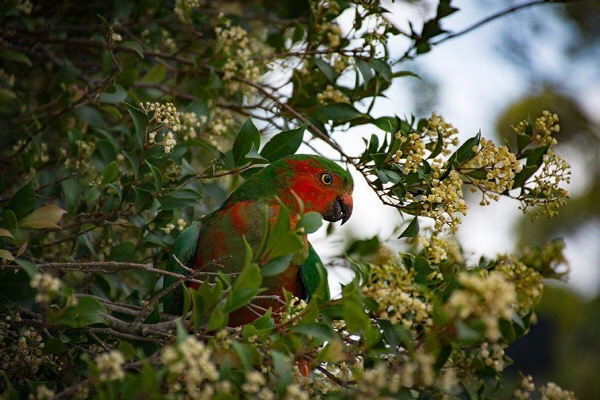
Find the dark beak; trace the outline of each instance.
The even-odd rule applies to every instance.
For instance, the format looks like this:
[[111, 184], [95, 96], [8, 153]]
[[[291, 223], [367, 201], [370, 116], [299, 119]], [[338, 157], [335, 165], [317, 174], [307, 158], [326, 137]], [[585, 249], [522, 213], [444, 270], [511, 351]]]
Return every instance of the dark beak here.
[[331, 205], [330, 209], [323, 215], [323, 219], [331, 222], [335, 222], [341, 220], [343, 225], [350, 217], [352, 213], [352, 199], [350, 195], [346, 195], [344, 196], [337, 197], [335, 201]]

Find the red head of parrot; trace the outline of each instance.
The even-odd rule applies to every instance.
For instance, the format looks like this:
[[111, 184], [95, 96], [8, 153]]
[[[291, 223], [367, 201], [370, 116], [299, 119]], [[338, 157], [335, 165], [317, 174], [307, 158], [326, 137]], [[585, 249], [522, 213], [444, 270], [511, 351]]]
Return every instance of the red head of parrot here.
[[305, 212], [314, 211], [320, 213], [325, 220], [333, 222], [342, 220], [342, 225], [350, 218], [353, 206], [352, 196], [353, 186], [353, 181], [349, 172], [332, 161], [320, 156], [310, 155], [291, 155], [275, 161], [265, 168], [251, 177], [232, 194], [228, 202], [254, 201], [259, 200], [274, 201], [278, 198], [294, 213], [299, 212], [299, 205], [298, 198], [303, 202]]

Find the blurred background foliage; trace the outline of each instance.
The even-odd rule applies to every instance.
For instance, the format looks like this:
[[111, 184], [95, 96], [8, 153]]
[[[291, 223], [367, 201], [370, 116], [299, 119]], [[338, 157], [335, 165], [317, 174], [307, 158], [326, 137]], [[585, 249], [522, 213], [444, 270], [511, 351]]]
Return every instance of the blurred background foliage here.
[[[574, 261], [587, 263], [576, 267], [591, 274], [590, 279], [596, 283], [600, 266], [598, 245], [600, 238], [600, 107], [598, 94], [600, 90], [600, 70], [597, 65], [600, 54], [600, 3], [593, 1], [583, 1], [515, 13], [497, 23], [499, 33], [489, 45], [494, 48], [500, 62], [512, 64], [525, 85], [522, 95], [500, 107], [495, 124], [498, 137], [511, 143], [513, 139], [511, 127], [529, 115], [536, 115], [544, 109], [550, 109], [558, 113], [561, 119], [561, 132], [558, 146], [580, 173], [575, 179], [569, 202], [554, 219], [542, 218], [532, 224], [527, 216], [522, 216], [514, 225], [516, 248], [542, 243], [554, 237], [565, 237], [592, 246], [587, 255]], [[545, 290], [539, 309], [540, 324], [533, 328], [530, 336], [522, 339], [509, 353], [515, 360], [516, 367], [547, 379], [561, 379], [583, 399], [593, 399], [600, 396], [600, 386], [595, 374], [600, 368], [600, 343], [597, 319], [600, 312], [600, 288], [587, 285], [587, 293], [581, 289], [575, 292], [562, 286], [548, 285]], [[439, 89], [445, 82], [428, 74], [429, 95], [425, 105], [432, 109], [439, 105]], [[476, 5], [466, 1], [457, 6], [475, 6], [484, 11], [499, 3], [487, 1]], [[585, 93], [597, 93], [592, 98], [587, 97]], [[503, 5], [512, 6], [516, 3], [507, 1]], [[423, 96], [421, 90], [415, 97]], [[500, 75], [497, 79], [507, 79]]]
[[[229, 150], [243, 121], [252, 114], [270, 134], [286, 128], [286, 120], [295, 118], [294, 109], [307, 116], [315, 136], [336, 148], [336, 142], [324, 133], [366, 122], [355, 108], [343, 107], [319, 114], [317, 95], [340, 75], [332, 58], [328, 64], [309, 58], [306, 65], [311, 77], [292, 81], [306, 84], [289, 99], [294, 111], [254, 86], [256, 97], [243, 95], [224, 77], [228, 68], [247, 82], [266, 72], [266, 64], [295, 41], [321, 43], [333, 30], [324, 23], [322, 32], [314, 33], [303, 25], [315, 24], [307, 1], [207, 2], [201, 13], [193, 13], [193, 21], [173, 14], [175, 3], [152, 0], [137, 2], [101, 2], [3, 1], [1, 22], [15, 24], [1, 31], [3, 77], [0, 89], [0, 153], [2, 205], [16, 216], [2, 215], [15, 240], [3, 234], [4, 246], [14, 256], [26, 254], [29, 258], [19, 264], [27, 272], [31, 261], [59, 260], [83, 262], [97, 260], [161, 264], [178, 231], [180, 220], [189, 221], [216, 208], [239, 182], [237, 174], [248, 167], [233, 160]], [[558, 236], [573, 236], [598, 229], [598, 143], [600, 129], [597, 114], [592, 116], [569, 86], [568, 69], [562, 77], [540, 68], [523, 28], [535, 33], [545, 30], [544, 20], [530, 20], [506, 27], [502, 52], [530, 77], [529, 94], [508, 107], [497, 119], [498, 137], [512, 141], [509, 127], [548, 108], [561, 116], [559, 148], [585, 165], [586, 181], [554, 220], [542, 218], [532, 225], [526, 216], [518, 228], [518, 250], [545, 243]], [[520, 370], [542, 381], [553, 380], [578, 393], [581, 398], [594, 398], [600, 393], [595, 375], [598, 368], [598, 300], [583, 300], [564, 289], [551, 287], [545, 291], [539, 314], [540, 324], [532, 330], [531, 337], [540, 337], [541, 354], [530, 354], [531, 344], [511, 354]], [[204, 135], [182, 139], [167, 157], [163, 147], [149, 147], [142, 129], [130, 123], [152, 126], [138, 111], [121, 103], [126, 100], [135, 105], [159, 98], [186, 105], [179, 111], [195, 113], [197, 120], [181, 120], [201, 130]], [[599, 6], [595, 1], [558, 4], [550, 12], [572, 31], [563, 56], [573, 62], [595, 62], [600, 51]], [[156, 289], [156, 276], [139, 270], [105, 274], [76, 272], [66, 275], [68, 285], [142, 307]], [[373, 85], [359, 85], [354, 92], [340, 85], [330, 99], [343, 95], [354, 101], [379, 95], [403, 71], [387, 69], [373, 61], [368, 69]], [[426, 33], [412, 37], [413, 44], [399, 60], [405, 60], [430, 51], [429, 41], [441, 33], [439, 21], [451, 13], [435, 3], [408, 2], [439, 13]], [[55, 199], [67, 212], [60, 237], [49, 228], [63, 215], [56, 210], [46, 210], [41, 225], [24, 229], [23, 217]], [[58, 315], [60, 322], [78, 327], [100, 322], [93, 317], [105, 309], [95, 302], [79, 304], [80, 316]], [[236, 37], [221, 49], [215, 28], [227, 28], [228, 24], [245, 26], [256, 37]], [[220, 51], [235, 52], [242, 41], [260, 55], [231, 66]], [[444, 83], [424, 75], [429, 84], [428, 96], [417, 101], [416, 110], [428, 115], [435, 106], [435, 89]], [[15, 283], [23, 298], [33, 300], [34, 294], [23, 275]], [[377, 49], [377, 35], [373, 35], [363, 59], [372, 62]], [[33, 170], [37, 171], [36, 198], [27, 183]], [[21, 208], [10, 201], [18, 189], [26, 204]], [[157, 141], [166, 141], [166, 132], [156, 123]], [[274, 53], [260, 53], [260, 43], [267, 43]], [[193, 210], [188, 206], [202, 198], [201, 204]], [[338, 14], [322, 16], [327, 23]], [[265, 109], [264, 114], [250, 112], [255, 108]], [[65, 346], [56, 340], [54, 351]], [[60, 293], [65, 300], [74, 293]]]

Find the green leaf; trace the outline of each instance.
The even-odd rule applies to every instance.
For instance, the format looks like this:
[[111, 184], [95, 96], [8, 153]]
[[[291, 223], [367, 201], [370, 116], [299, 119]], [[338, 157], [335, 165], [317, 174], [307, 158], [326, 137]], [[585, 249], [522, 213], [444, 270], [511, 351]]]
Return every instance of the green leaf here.
[[134, 177], [137, 179], [139, 173], [140, 163], [140, 153], [139, 149], [137, 149], [130, 152], [124, 152], [122, 153], [127, 159], [130, 163], [134, 172]]
[[376, 235], [369, 239], [359, 240], [352, 242], [348, 248], [347, 253], [350, 254], [357, 254], [360, 256], [366, 256], [374, 254], [380, 249], [381, 245], [378, 235]]
[[309, 116], [323, 122], [332, 121], [336, 123], [344, 123], [356, 119], [365, 117], [366, 115], [358, 111], [356, 108], [349, 104], [345, 103], [335, 103], [326, 105], [317, 109]]
[[52, 322], [75, 328], [77, 328], [94, 324], [107, 324], [99, 314], [106, 313], [104, 306], [97, 300], [91, 297], [85, 296], [83, 297], [79, 297], [77, 305], [66, 309], [62, 315], [50, 314], [49, 318]]
[[2, 50], [0, 50], [0, 58], [2, 58], [24, 64], [30, 67], [34, 66], [33, 65], [32, 61], [30, 60], [28, 56], [20, 52], [15, 51], [6, 49]]
[[58, 229], [59, 227], [57, 224], [60, 220], [66, 211], [55, 205], [46, 205], [35, 210], [19, 221], [19, 225], [21, 228], [44, 229]]
[[333, 67], [327, 62], [319, 58], [314, 57], [312, 60], [317, 68], [323, 73], [330, 83], [334, 84], [336, 79], [335, 75], [335, 71]]
[[245, 156], [245, 157], [248, 161], [252, 161], [253, 163], [266, 164], [270, 161], [266, 159], [257, 151], [257, 150], [253, 145], [251, 149]]
[[149, 169], [150, 169], [153, 176], [154, 180], [155, 189], [158, 191], [162, 190], [163, 183], [162, 176], [161, 172], [153, 165], [146, 160], [145, 161], [145, 162]]
[[31, 179], [22, 187], [15, 193], [5, 206], [5, 210], [11, 210], [15, 215], [18, 220], [19, 220], [32, 211], [35, 205], [35, 193], [33, 179]]
[[197, 205], [199, 201], [202, 197], [199, 193], [194, 190], [190, 189], [178, 189], [170, 192], [165, 196], [158, 198], [162, 210], [171, 210], [184, 207]]
[[447, 345], [441, 348], [437, 359], [434, 365], [434, 369], [439, 372], [444, 366], [450, 357], [452, 353], [452, 347], [451, 345]]
[[13, 386], [5, 370], [3, 369], [4, 370], [0, 370], [0, 375], [2, 375], [4, 379], [2, 398], [5, 400], [19, 400], [22, 398]]
[[103, 173], [102, 182], [102, 184], [112, 183], [117, 176], [119, 172], [119, 170], [118, 163], [115, 161], [111, 161], [106, 167]]
[[306, 323], [302, 324], [296, 325], [291, 328], [291, 331], [303, 334], [313, 338], [321, 340], [323, 342], [330, 341], [337, 337], [337, 336], [333, 329], [329, 325], [321, 323]]
[[213, 311], [210, 316], [207, 326], [207, 330], [216, 330], [224, 327], [227, 323], [228, 318], [228, 314], [225, 314], [221, 308], [217, 306]]
[[73, 109], [73, 113], [76, 119], [89, 124], [94, 127], [102, 129], [108, 129], [108, 125], [105, 119], [104, 120], [105, 115], [98, 110], [98, 108], [90, 106], [84, 106]]
[[538, 167], [543, 164], [543, 159], [544, 155], [549, 151], [550, 146], [544, 146], [533, 149], [531, 152], [527, 157], [526, 165], [529, 166], [538, 166]]
[[138, 213], [145, 210], [149, 209], [150, 205], [152, 204], [154, 199], [153, 195], [150, 191], [134, 186], [133, 188], [135, 195], [135, 212]]
[[67, 207], [70, 213], [75, 213], [78, 204], [80, 200], [83, 188], [80, 182], [77, 178], [71, 178], [61, 182], [61, 186], [64, 197], [67, 202]]
[[124, 47], [133, 50], [139, 57], [143, 59], [144, 57], [143, 49], [141, 45], [137, 42], [131, 41], [126, 41], [119, 44], [119, 47]]
[[0, 249], [0, 259], [4, 260], [5, 261], [11, 261], [15, 260], [15, 259], [11, 252], [7, 250], [3, 249]]
[[514, 327], [512, 322], [504, 319], [500, 319], [499, 321], [499, 325], [502, 336], [506, 341], [507, 343], [511, 343], [515, 341], [516, 337], [516, 335]]
[[311, 211], [304, 214], [296, 226], [296, 230], [297, 230], [303, 234], [310, 234], [315, 232], [321, 227], [323, 223], [321, 214], [315, 211]]
[[267, 159], [270, 163], [282, 157], [293, 154], [297, 151], [301, 144], [306, 127], [304, 125], [299, 128], [291, 130], [283, 131], [273, 136], [264, 146], [260, 153], [263, 158]]
[[225, 308], [225, 312], [230, 312], [240, 308], [244, 306], [250, 302], [255, 296], [265, 289], [242, 288], [233, 291], [229, 293], [227, 304]]
[[417, 236], [419, 232], [419, 228], [418, 217], [414, 217], [407, 227], [401, 234], [398, 238], [399, 239], [404, 237], [413, 238]]
[[370, 63], [358, 58], [356, 58], [355, 61], [358, 68], [363, 78], [363, 85], [366, 89], [368, 83], [372, 78], [374, 76]]
[[233, 341], [232, 346], [240, 361], [245, 371], [249, 371], [253, 369], [253, 367], [260, 364], [261, 356], [257, 349], [253, 346], [249, 344], [241, 343]]
[[280, 398], [285, 398], [286, 391], [288, 387], [292, 382], [293, 378], [293, 374], [292, 371], [293, 365], [290, 361], [289, 357], [278, 351], [274, 350], [271, 353], [271, 357], [273, 361], [273, 370], [277, 378], [276, 387], [277, 391], [280, 395]]
[[[137, 140], [140, 147], [144, 145], [145, 141], [146, 132], [146, 128], [148, 124], [148, 117], [146, 113], [142, 110], [128, 103], [123, 103], [131, 117], [133, 121]], [[132, 153], [124, 153], [127, 155]]]
[[103, 103], [108, 103], [115, 104], [123, 102], [127, 97], [127, 92], [122, 86], [118, 84], [114, 84], [101, 93], [100, 98], [99, 96], [99, 101]]
[[23, 269], [20, 269], [15, 272], [11, 270], [0, 271], [0, 310], [1, 310], [8, 306], [17, 306], [15, 305], [25, 306], [29, 303], [33, 303], [33, 299], [35, 292], [30, 285], [31, 276]]
[[520, 152], [528, 146], [531, 141], [531, 136], [524, 134], [521, 133], [517, 133], [517, 152]]
[[142, 82], [154, 84], [162, 82], [166, 76], [167, 70], [165, 66], [161, 64], [155, 64], [141, 79]]
[[444, 139], [442, 134], [439, 130], [437, 133], [437, 138], [436, 145], [434, 149], [428, 158], [429, 159], [433, 159], [438, 156], [441, 152], [443, 148]]
[[188, 336], [188, 332], [180, 318], [175, 319], [176, 327], [176, 343], [179, 344], [183, 343], [187, 338]]
[[258, 149], [260, 145], [260, 133], [253, 123], [251, 118], [248, 118], [243, 125], [235, 139], [232, 149], [232, 153], [234, 166], [241, 166], [247, 162], [246, 155], [251, 152], [252, 149]]
[[254, 289], [259, 288], [262, 282], [261, 274], [260, 269], [257, 264], [253, 263], [245, 267], [235, 281], [233, 287], [233, 291], [237, 291], [243, 289]]
[[513, 188], [515, 188], [522, 187], [531, 176], [538, 170], [539, 166], [524, 166], [521, 171], [517, 174], [516, 175], [514, 179]]
[[287, 254], [285, 255], [279, 256], [272, 259], [266, 264], [260, 268], [260, 270], [262, 277], [274, 276], [279, 274], [285, 271], [290, 265], [291, 261], [295, 254]]
[[478, 134], [464, 142], [455, 153], [456, 155], [456, 161], [459, 165], [469, 160], [474, 156], [475, 152], [473, 151], [473, 147], [478, 146], [480, 141], [481, 135], [480, 131]]

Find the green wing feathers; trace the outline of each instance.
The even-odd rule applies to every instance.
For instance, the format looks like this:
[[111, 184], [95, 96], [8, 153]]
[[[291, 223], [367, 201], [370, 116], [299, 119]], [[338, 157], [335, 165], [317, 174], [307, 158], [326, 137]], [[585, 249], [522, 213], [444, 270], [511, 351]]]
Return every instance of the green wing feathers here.
[[[165, 268], [166, 271], [185, 275], [188, 273], [178, 264], [177, 259], [182, 264], [191, 268], [195, 257], [200, 230], [202, 224], [200, 221], [196, 221], [182, 232], [177, 238], [174, 243]], [[163, 303], [165, 312], [172, 314], [177, 314], [181, 311], [183, 294], [180, 286], [178, 288], [166, 295]], [[169, 288], [172, 284], [176, 282], [176, 278], [168, 275], [165, 275], [163, 289]], [[178, 257], [176, 260], [173, 256]]]
[[304, 286], [306, 296], [309, 300], [314, 296], [322, 296], [323, 300], [330, 300], [330, 294], [327, 276], [327, 272], [319, 256], [311, 244], [309, 242], [308, 256], [301, 266], [300, 269], [300, 274], [302, 282]]

